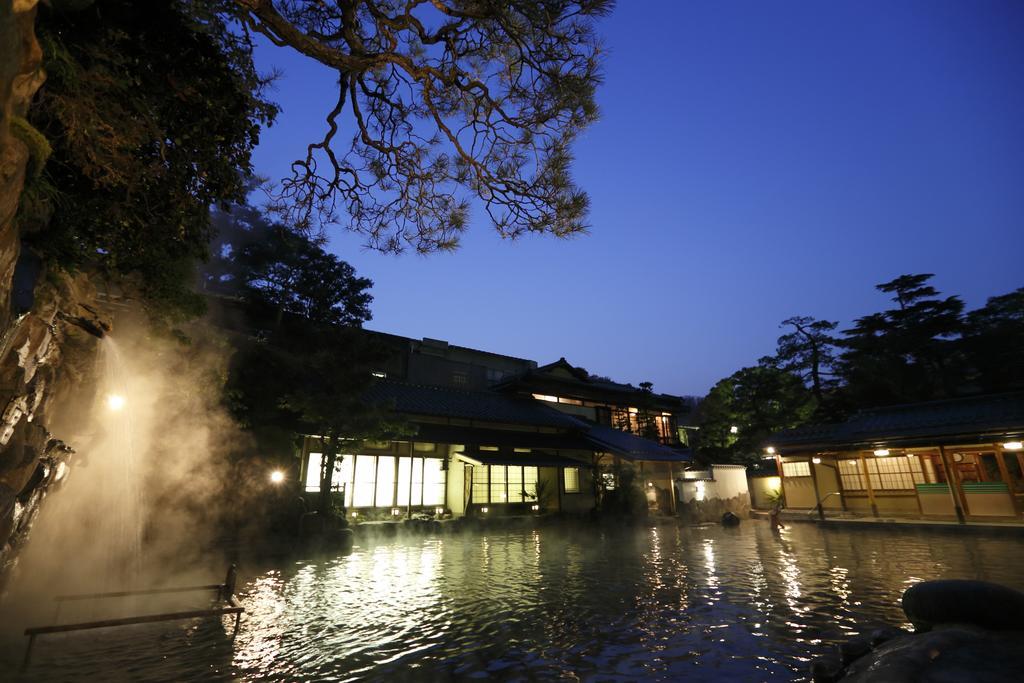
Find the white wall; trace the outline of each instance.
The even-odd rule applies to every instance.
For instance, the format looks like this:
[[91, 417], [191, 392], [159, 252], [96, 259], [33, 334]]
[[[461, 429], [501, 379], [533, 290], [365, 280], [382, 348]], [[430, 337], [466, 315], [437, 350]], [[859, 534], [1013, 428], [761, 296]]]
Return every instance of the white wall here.
[[741, 465], [713, 465], [708, 473], [701, 473], [706, 475], [710, 474], [711, 479], [704, 479], [686, 480], [680, 483], [681, 488], [682, 502], [689, 503], [693, 501], [718, 500], [725, 500], [743, 495], [749, 495], [746, 474], [746, 467]]
[[746, 474], [746, 467], [742, 465], [713, 465], [711, 470], [715, 481], [717, 497], [725, 499], [748, 493], [748, 488]]

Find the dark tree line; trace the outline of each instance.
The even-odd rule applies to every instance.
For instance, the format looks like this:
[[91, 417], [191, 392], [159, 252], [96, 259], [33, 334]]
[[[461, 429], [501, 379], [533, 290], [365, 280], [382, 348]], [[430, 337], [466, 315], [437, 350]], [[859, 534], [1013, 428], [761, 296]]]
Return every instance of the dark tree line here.
[[787, 332], [779, 337], [775, 355], [763, 357], [755, 367], [744, 368], [716, 384], [700, 406], [700, 447], [706, 458], [721, 460], [749, 460], [758, 457], [762, 443], [773, 432], [811, 422], [840, 421], [859, 409], [1024, 389], [1024, 288], [990, 298], [982, 308], [967, 312], [958, 296], [944, 296], [929, 283], [933, 274], [904, 275], [875, 287], [895, 304], [888, 309], [856, 319], [851, 327], [837, 333], [838, 322], [797, 315], [780, 323]]

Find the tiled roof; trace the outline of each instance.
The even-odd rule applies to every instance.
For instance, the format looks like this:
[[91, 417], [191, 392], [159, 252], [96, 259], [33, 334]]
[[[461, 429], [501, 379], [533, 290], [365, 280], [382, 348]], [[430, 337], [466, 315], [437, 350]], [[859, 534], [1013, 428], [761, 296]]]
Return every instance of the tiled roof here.
[[861, 444], [879, 441], [909, 441], [940, 438], [1006, 436], [1024, 434], [1024, 391], [894, 406], [861, 411], [843, 423], [806, 426], [777, 433], [768, 440], [771, 445], [784, 448], [805, 445], [837, 446]]
[[501, 423], [508, 423], [570, 429], [586, 428], [580, 421], [532, 399], [486, 391], [470, 391], [441, 387], [409, 384], [392, 381], [378, 381], [366, 394], [367, 400], [375, 404], [387, 405], [397, 412], [409, 415], [420, 415], [467, 419]]
[[689, 461], [693, 459], [688, 450], [677, 450], [664, 446], [653, 441], [608, 427], [603, 425], [591, 424], [585, 438], [594, 446], [595, 450], [611, 452], [622, 457], [632, 460], [663, 461], [674, 462]]

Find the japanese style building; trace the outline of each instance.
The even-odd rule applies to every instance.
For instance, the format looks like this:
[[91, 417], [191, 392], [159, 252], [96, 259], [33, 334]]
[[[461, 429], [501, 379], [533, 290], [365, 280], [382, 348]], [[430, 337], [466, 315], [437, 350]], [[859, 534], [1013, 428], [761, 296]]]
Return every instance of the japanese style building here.
[[1024, 392], [1019, 392], [903, 405], [862, 411], [843, 423], [807, 426], [774, 434], [765, 451], [776, 458], [788, 508], [813, 510], [820, 506], [826, 511], [875, 516], [997, 521], [1021, 519], [1024, 508]]
[[[390, 361], [373, 374], [378, 378], [365, 399], [388, 408], [411, 424], [415, 435], [403, 440], [363, 444], [356, 453], [345, 453], [332, 482], [351, 516], [367, 518], [398, 517], [422, 511], [430, 514], [473, 515], [530, 514], [545, 512], [584, 513], [592, 509], [601, 492], [615, 486], [617, 469], [628, 462], [641, 474], [651, 510], [674, 511], [673, 483], [691, 457], [680, 444], [675, 421], [688, 407], [682, 399], [592, 376], [562, 359], [540, 368], [534, 361], [451, 345], [443, 341], [372, 333], [393, 350]], [[304, 438], [301, 477], [307, 491], [318, 490], [322, 450], [319, 438]]]

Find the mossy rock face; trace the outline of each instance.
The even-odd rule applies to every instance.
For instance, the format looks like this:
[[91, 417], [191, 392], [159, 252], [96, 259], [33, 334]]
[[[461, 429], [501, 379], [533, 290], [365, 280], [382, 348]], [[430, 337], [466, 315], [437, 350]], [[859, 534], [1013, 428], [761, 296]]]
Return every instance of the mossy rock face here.
[[14, 115], [10, 120], [10, 130], [12, 135], [24, 143], [29, 151], [29, 158], [27, 162], [26, 175], [30, 178], [37, 178], [41, 175], [47, 161], [52, 153], [52, 148], [46, 138], [24, 118]]

